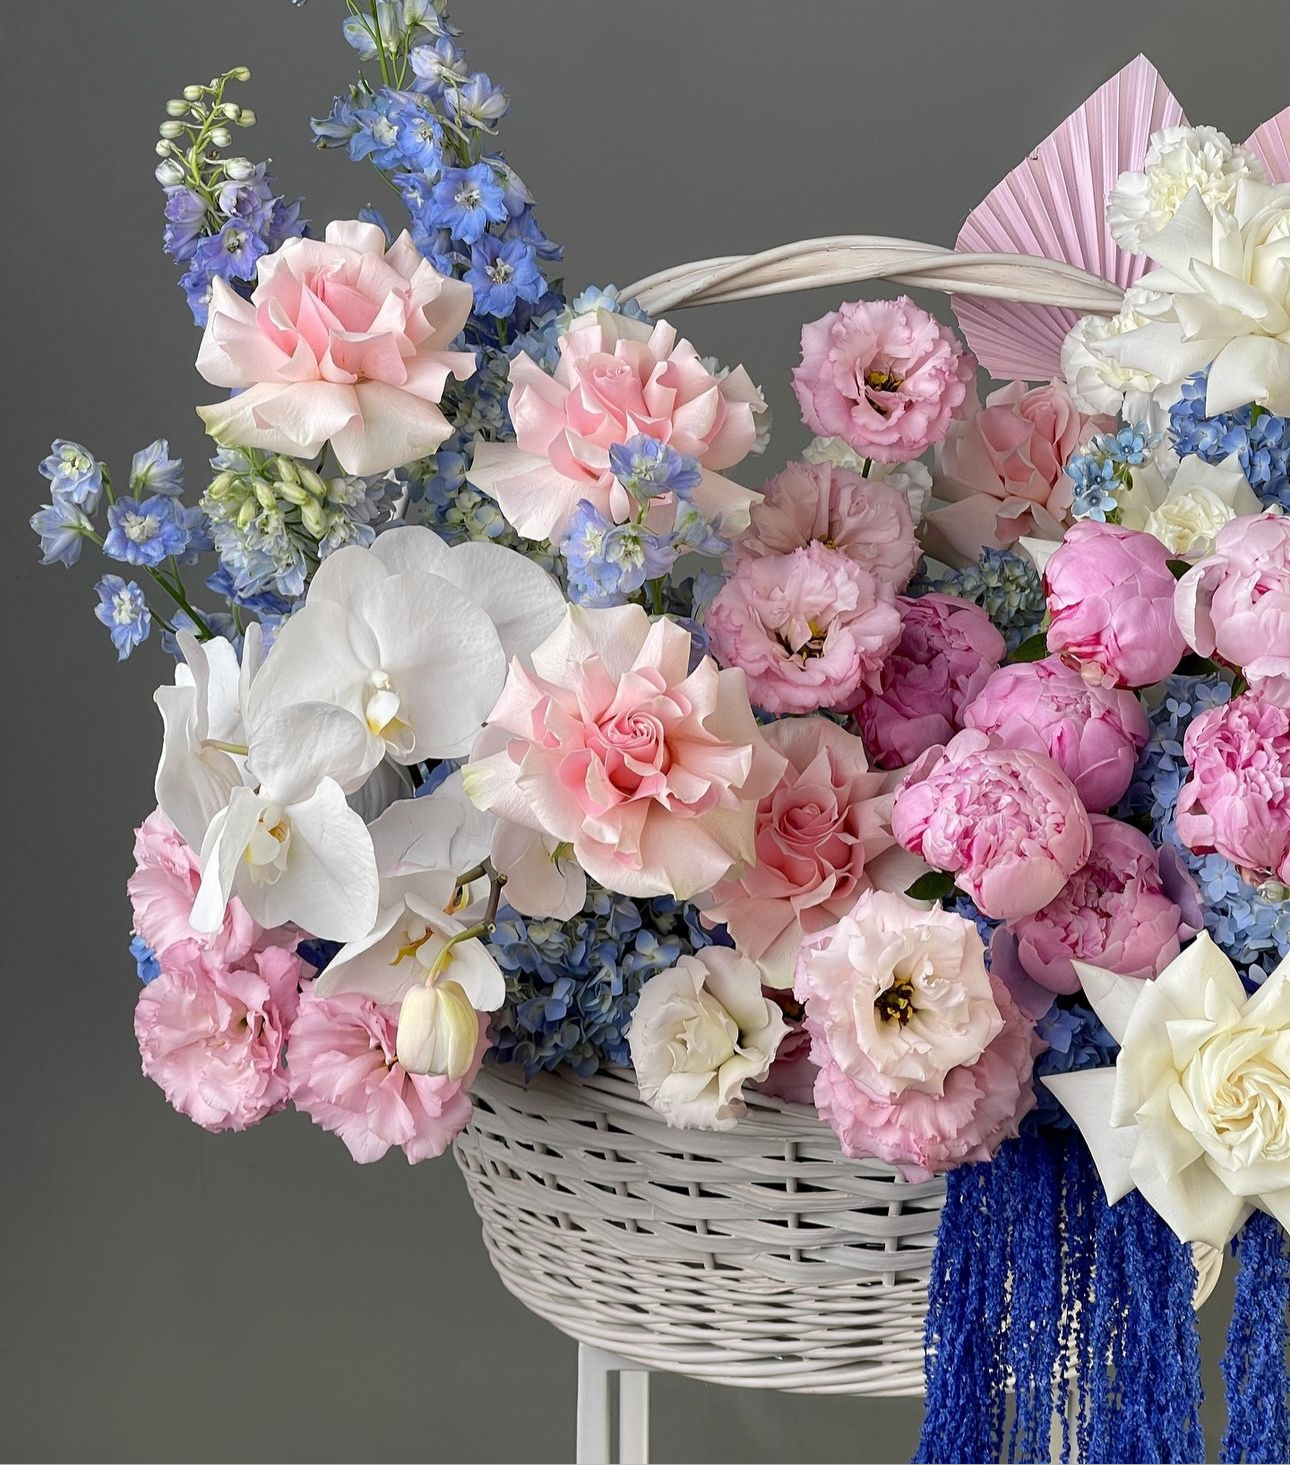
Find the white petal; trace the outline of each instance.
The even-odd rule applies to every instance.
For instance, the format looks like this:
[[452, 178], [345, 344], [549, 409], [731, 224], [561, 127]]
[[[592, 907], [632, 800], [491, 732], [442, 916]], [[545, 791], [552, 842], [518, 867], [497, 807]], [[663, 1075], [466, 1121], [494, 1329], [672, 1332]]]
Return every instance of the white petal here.
[[495, 544], [470, 542], [453, 547], [436, 572], [461, 588], [487, 611], [497, 630], [508, 663], [515, 656], [526, 658], [558, 628], [567, 603], [552, 577], [537, 564], [514, 551]]
[[1131, 1165], [1139, 1137], [1136, 1127], [1112, 1128], [1109, 1121], [1117, 1071], [1112, 1066], [1067, 1073], [1045, 1075], [1041, 1080], [1068, 1112], [1085, 1139], [1105, 1189], [1109, 1203], [1113, 1204], [1135, 1187]]
[[325, 600], [304, 606], [282, 626], [267, 659], [252, 684], [246, 711], [247, 724], [253, 726], [274, 710], [303, 702], [329, 702], [362, 718], [364, 704], [363, 691], [371, 666], [357, 655], [351, 640], [351, 620], [344, 606]]
[[200, 850], [211, 820], [225, 807], [233, 790], [243, 782], [234, 757], [217, 749], [201, 749], [195, 739], [195, 689], [190, 686], [162, 686], [153, 696], [163, 720], [163, 744], [154, 784], [158, 806], [193, 850]]
[[297, 804], [311, 796], [323, 778], [332, 778], [348, 793], [359, 789], [384, 755], [384, 746], [358, 717], [343, 708], [328, 703], [302, 702], [275, 710], [256, 723], [252, 730], [248, 765], [267, 797], [283, 805]]
[[395, 964], [381, 948], [387, 937], [403, 919], [406, 908], [404, 902], [400, 899], [380, 909], [374, 927], [366, 935], [343, 946], [316, 980], [315, 992], [322, 997], [356, 991], [378, 1002], [390, 1002], [398, 999], [408, 982], [409, 964]]
[[241, 787], [234, 790], [227, 807], [213, 819], [201, 849], [202, 879], [190, 919], [194, 931], [217, 932], [222, 924], [228, 901], [248, 843], [257, 826], [265, 801], [250, 788]]
[[1140, 978], [1125, 978], [1102, 968], [1076, 960], [1073, 965], [1086, 995], [1102, 1023], [1118, 1043], [1123, 1043], [1130, 1019], [1145, 986]]
[[425, 526], [406, 525], [388, 530], [377, 538], [367, 553], [382, 565], [387, 575], [415, 572], [445, 575], [444, 567], [451, 553], [449, 547], [441, 537]]
[[347, 607], [361, 588], [387, 577], [388, 571], [371, 550], [358, 545], [348, 545], [332, 553], [319, 566], [312, 577], [306, 601], [311, 606], [320, 601], [329, 600]]

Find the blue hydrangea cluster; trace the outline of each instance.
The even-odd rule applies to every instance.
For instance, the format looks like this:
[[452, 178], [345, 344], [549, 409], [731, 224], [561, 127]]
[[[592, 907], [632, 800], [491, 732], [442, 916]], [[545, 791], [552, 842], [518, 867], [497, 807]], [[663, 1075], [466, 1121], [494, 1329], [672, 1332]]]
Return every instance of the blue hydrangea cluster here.
[[1253, 489], [1267, 508], [1278, 507], [1290, 513], [1290, 419], [1278, 417], [1253, 404], [1236, 411], [1207, 416], [1206, 399], [1208, 370], [1203, 370], [1184, 381], [1179, 399], [1170, 408], [1169, 438], [1179, 456], [1195, 455], [1213, 465], [1235, 453]]
[[1091, 519], [1101, 522], [1118, 522], [1118, 494], [1130, 481], [1131, 469], [1144, 463], [1159, 439], [1158, 435], [1150, 434], [1144, 424], [1122, 427], [1117, 433], [1097, 433], [1066, 464], [1064, 470], [1073, 483], [1072, 516], [1078, 519]]
[[506, 1000], [492, 1020], [493, 1061], [519, 1065], [527, 1077], [568, 1064], [583, 1077], [592, 1074], [603, 1064], [628, 1065], [626, 1031], [642, 985], [651, 977], [675, 964], [681, 956], [725, 939], [723, 931], [705, 931], [694, 908], [665, 897], [636, 901], [592, 885], [582, 912], [570, 921], [524, 918], [507, 906], [501, 908], [490, 948], [506, 977]]
[[1040, 629], [1046, 610], [1042, 580], [1029, 558], [1009, 551], [985, 548], [976, 564], [930, 576], [924, 571], [917, 576], [906, 593], [912, 596], [933, 592], [953, 595], [981, 607], [1004, 636], [1009, 650], [1013, 650]]
[[1074, 1126], [1066, 1110], [1040, 1080], [1044, 1076], [1112, 1065], [1118, 1053], [1118, 1046], [1090, 1007], [1082, 1002], [1062, 998], [1036, 1024], [1037, 1035], [1048, 1045], [1035, 1064], [1035, 1091], [1037, 1103], [1027, 1123], [1068, 1130]]

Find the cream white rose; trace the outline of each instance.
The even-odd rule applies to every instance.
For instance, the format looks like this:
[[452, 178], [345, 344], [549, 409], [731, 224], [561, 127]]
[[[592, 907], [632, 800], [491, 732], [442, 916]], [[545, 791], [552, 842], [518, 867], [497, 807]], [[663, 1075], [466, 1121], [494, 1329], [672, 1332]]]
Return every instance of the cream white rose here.
[[1178, 394], [1162, 387], [1159, 378], [1150, 372], [1125, 365], [1112, 354], [1113, 345], [1124, 333], [1136, 331], [1150, 319], [1143, 311], [1155, 303], [1156, 296], [1136, 285], [1126, 290], [1121, 310], [1113, 317], [1090, 315], [1082, 317], [1066, 336], [1061, 355], [1062, 374], [1079, 409], [1089, 415], [1123, 416], [1126, 422], [1147, 424], [1152, 430], [1160, 430], [1167, 420], [1167, 407]]
[[627, 1034], [641, 1097], [664, 1117], [672, 1128], [731, 1129], [744, 1111], [742, 1084], [765, 1079], [778, 1046], [788, 1030], [778, 1005], [763, 996], [759, 968], [729, 948], [713, 946], [681, 958], [677, 965], [651, 978], [643, 987]]
[[1118, 496], [1122, 526], [1152, 534], [1177, 558], [1196, 560], [1211, 553], [1218, 530], [1235, 517], [1262, 513], [1262, 504], [1253, 491], [1234, 453], [1218, 464], [1210, 464], [1193, 455], [1180, 460], [1170, 451], [1159, 453], [1132, 472], [1131, 486]]

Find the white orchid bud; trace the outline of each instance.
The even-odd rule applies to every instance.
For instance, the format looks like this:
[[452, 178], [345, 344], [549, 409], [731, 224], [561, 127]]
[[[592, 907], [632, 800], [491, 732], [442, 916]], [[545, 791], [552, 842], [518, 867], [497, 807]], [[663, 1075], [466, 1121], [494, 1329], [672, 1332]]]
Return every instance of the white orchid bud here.
[[476, 1011], [459, 984], [451, 980], [441, 980], [432, 984], [415, 986], [405, 994], [400, 1010], [396, 1043], [398, 1060], [409, 1073], [444, 1076], [458, 1082], [469, 1072], [479, 1040], [479, 1019]]

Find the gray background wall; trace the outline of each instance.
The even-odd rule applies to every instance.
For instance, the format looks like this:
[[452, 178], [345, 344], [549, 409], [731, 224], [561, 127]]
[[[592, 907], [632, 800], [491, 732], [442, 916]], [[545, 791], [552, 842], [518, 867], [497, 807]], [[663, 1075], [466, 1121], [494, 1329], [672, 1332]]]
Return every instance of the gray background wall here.
[[[452, 1162], [408, 1168], [397, 1155], [366, 1169], [301, 1116], [285, 1115], [244, 1136], [209, 1137], [173, 1113], [140, 1074], [129, 1022], [136, 984], [126, 947], [130, 829], [147, 812], [159, 730], [149, 696], [167, 669], [155, 646], [120, 668], [91, 612], [97, 567], [40, 570], [25, 522], [44, 489], [34, 467], [56, 433], [81, 439], [122, 473], [134, 448], [167, 434], [199, 480], [203, 440], [191, 407], [209, 394], [190, 368], [197, 340], [161, 245], [151, 149], [164, 98], [241, 60], [253, 65], [251, 155], [271, 154], [282, 186], [305, 195], [314, 221], [347, 216], [385, 190], [366, 169], [312, 149], [305, 124], [352, 75], [335, 0], [295, 10], [284, 0], [1, 0], [8, 111], [0, 154], [3, 206], [4, 634], [4, 1004], [0, 1040], [0, 1449], [7, 1458], [557, 1460], [573, 1455], [573, 1345], [519, 1308], [493, 1278]], [[1141, 48], [1159, 64], [1192, 116], [1241, 137], [1287, 100], [1281, 6], [1232, 0], [1225, 4], [903, 0], [631, 0], [458, 0], [453, 12], [475, 59], [514, 97], [504, 146], [537, 195], [546, 230], [566, 243], [569, 280], [623, 283], [674, 262], [836, 232], [875, 232], [950, 243], [965, 212], [1082, 98]], [[664, 1378], [656, 1386], [656, 1457], [661, 1460], [888, 1460], [908, 1458], [916, 1438], [917, 1404], [759, 1396]], [[803, 440], [786, 386], [799, 324], [835, 303], [821, 295], [704, 311], [684, 323], [702, 349], [745, 364], [768, 389], [780, 426], [772, 456], [782, 461]], [[1205, 1314], [1211, 1363], [1227, 1308], [1222, 1297]]]

